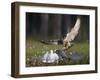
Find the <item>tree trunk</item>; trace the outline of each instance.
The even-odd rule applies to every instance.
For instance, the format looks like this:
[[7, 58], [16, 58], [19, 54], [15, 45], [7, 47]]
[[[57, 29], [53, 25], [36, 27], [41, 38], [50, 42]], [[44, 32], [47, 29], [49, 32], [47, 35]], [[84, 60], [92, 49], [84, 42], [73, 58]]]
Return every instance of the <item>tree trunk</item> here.
[[57, 15], [54, 14], [49, 17], [51, 17], [50, 22], [50, 26], [52, 30], [51, 32], [53, 33], [51, 33], [53, 38], [55, 39], [59, 39], [61, 36], [61, 22], [62, 18], [61, 20], [61, 15], [57, 14]]
[[41, 21], [40, 30], [40, 34], [42, 39], [47, 40], [48, 38], [48, 14], [41, 14]]
[[70, 32], [72, 24], [71, 26], [71, 16], [67, 15], [63, 15], [62, 28], [62, 36], [65, 37], [68, 32]]

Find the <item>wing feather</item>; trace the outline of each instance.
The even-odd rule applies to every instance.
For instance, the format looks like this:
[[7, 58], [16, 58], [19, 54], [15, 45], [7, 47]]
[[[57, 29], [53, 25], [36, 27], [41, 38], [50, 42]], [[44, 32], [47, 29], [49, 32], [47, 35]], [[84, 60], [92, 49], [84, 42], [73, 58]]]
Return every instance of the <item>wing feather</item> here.
[[76, 22], [74, 26], [69, 33], [68, 32], [64, 40], [64, 41], [68, 41], [69, 42], [74, 40], [78, 33], [80, 28], [80, 24], [81, 22], [80, 17], [77, 17], [77, 18]]

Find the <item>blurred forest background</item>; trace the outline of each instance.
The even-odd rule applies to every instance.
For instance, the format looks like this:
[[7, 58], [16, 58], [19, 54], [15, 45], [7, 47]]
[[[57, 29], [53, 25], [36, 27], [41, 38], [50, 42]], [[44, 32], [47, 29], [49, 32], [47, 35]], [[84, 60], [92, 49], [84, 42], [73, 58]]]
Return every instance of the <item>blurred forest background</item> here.
[[[59, 39], [64, 38], [65, 35], [69, 32], [70, 32], [70, 31], [74, 25], [76, 21], [77, 16], [75, 15], [59, 14], [54, 14], [38, 13], [26, 13], [26, 33], [27, 37], [29, 36], [33, 36], [37, 38], [44, 39], [42, 40], [55, 39]], [[89, 39], [89, 16], [87, 15], [82, 15], [81, 18], [81, 27], [79, 31], [79, 33], [76, 39], [78, 41], [90, 40]]]

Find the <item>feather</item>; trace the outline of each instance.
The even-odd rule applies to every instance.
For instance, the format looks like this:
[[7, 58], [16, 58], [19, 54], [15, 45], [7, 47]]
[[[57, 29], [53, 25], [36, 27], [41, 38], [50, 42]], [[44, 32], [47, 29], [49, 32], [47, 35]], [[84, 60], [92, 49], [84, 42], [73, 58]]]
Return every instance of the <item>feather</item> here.
[[59, 56], [55, 53], [52, 51], [54, 50], [50, 50], [50, 54], [49, 52], [46, 52], [46, 55], [45, 53], [42, 59], [42, 62], [45, 63], [52, 63], [57, 62], [58, 64]]
[[67, 32], [67, 34], [63, 41], [64, 42], [64, 46], [65, 44], [70, 45], [70, 42], [73, 41], [78, 34], [79, 32], [81, 20], [80, 21], [80, 16], [78, 16], [76, 22], [74, 26], [68, 34]]
[[66, 39], [65, 37], [64, 41], [67, 41], [65, 40], [70, 41], [74, 40], [78, 33], [80, 26], [80, 17], [78, 17], [74, 26], [68, 34], [67, 32]]

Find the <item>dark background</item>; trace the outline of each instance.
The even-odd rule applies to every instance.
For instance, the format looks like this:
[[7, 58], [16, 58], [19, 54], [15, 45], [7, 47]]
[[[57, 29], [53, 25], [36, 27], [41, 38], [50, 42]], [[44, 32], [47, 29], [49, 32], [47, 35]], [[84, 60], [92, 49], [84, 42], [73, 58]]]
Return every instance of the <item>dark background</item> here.
[[[75, 24], [76, 20], [78, 15], [61, 14], [55, 14], [39, 13], [31, 13], [27, 12], [26, 15], [26, 35], [27, 37], [25, 38], [30, 37], [34, 37], [40, 39], [46, 40], [51, 39], [63, 39], [65, 35], [69, 32], [70, 32], [70, 31]], [[77, 41], [80, 41], [89, 40], [89, 16], [87, 15], [81, 15], [81, 25], [78, 36], [76, 38]]]

